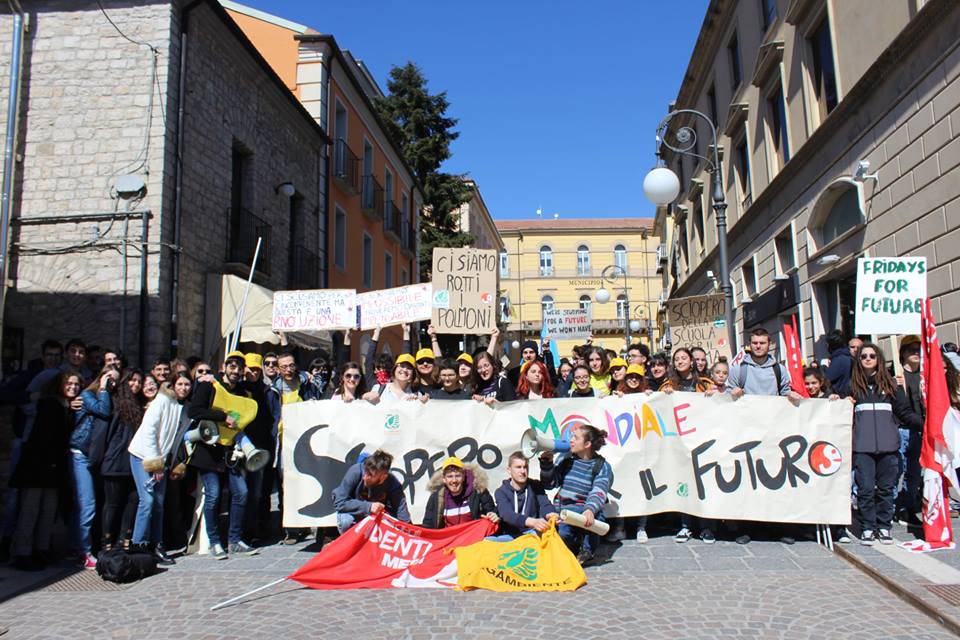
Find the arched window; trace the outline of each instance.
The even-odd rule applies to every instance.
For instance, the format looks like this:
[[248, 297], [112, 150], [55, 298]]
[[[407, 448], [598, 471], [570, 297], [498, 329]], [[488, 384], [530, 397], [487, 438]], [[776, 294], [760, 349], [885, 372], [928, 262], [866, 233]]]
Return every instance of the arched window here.
[[627, 271], [628, 266], [627, 251], [625, 245], [619, 244], [614, 247], [614, 264], [625, 272]]
[[579, 305], [580, 309], [590, 311], [592, 302], [590, 295], [585, 294], [580, 296], [579, 301]]
[[540, 276], [549, 276], [553, 275], [553, 261], [552, 250], [549, 245], [545, 245], [540, 248], [539, 257], [540, 255]]
[[616, 305], [616, 312], [618, 320], [623, 320], [627, 318], [629, 311], [629, 302], [625, 294], [621, 294], [617, 296]]
[[828, 186], [819, 198], [811, 216], [808, 226], [812, 231], [817, 248], [823, 247], [858, 226], [865, 222], [861, 193], [859, 184], [849, 179], [844, 178]]
[[554, 308], [554, 300], [552, 296], [548, 295], [544, 295], [541, 299], [542, 314], [545, 315], [546, 313]]
[[585, 245], [580, 245], [577, 249], [577, 274], [583, 276], [590, 275], [590, 257], [589, 248]]

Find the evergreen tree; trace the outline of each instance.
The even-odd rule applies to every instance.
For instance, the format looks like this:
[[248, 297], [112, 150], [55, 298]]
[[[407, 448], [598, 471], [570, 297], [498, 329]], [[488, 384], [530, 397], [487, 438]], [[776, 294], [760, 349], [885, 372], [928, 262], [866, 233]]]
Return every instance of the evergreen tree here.
[[380, 116], [393, 139], [399, 144], [405, 160], [412, 169], [424, 192], [424, 210], [421, 217], [420, 234], [420, 252], [421, 278], [425, 281], [429, 279], [432, 263], [432, 251], [434, 247], [456, 247], [473, 243], [472, 235], [459, 231], [456, 210], [472, 198], [472, 190], [463, 181], [462, 177], [439, 171], [441, 164], [451, 156], [450, 143], [460, 135], [453, 129], [458, 120], [445, 116], [449, 103], [444, 92], [432, 95], [427, 92], [427, 81], [418, 67], [411, 61], [404, 66], [391, 68], [387, 97], [378, 100], [376, 104]]

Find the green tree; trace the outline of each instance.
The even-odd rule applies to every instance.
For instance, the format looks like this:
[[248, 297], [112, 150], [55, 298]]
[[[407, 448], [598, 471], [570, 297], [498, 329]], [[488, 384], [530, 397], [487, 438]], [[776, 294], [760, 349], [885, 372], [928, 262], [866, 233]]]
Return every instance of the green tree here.
[[409, 62], [401, 67], [392, 67], [387, 85], [388, 95], [377, 100], [376, 106], [388, 132], [399, 145], [406, 161], [424, 190], [424, 210], [421, 217], [420, 246], [421, 279], [428, 280], [430, 276], [433, 248], [463, 246], [473, 242], [472, 236], [459, 230], [456, 209], [472, 198], [472, 189], [463, 182], [463, 177], [439, 171], [441, 164], [451, 156], [450, 145], [460, 134], [452, 129], [458, 121], [445, 115], [449, 105], [445, 91], [432, 95], [428, 92], [426, 79], [415, 63]]

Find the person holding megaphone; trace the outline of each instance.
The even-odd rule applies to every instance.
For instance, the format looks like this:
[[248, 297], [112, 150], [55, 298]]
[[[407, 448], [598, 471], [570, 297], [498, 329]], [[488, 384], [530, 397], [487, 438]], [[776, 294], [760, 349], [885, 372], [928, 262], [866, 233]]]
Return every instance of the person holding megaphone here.
[[[130, 455], [130, 465], [139, 500], [131, 543], [142, 549], [153, 553], [159, 564], [171, 565], [175, 562], [163, 551], [163, 511], [166, 482], [172, 453], [177, 445], [184, 405], [191, 392], [192, 383], [188, 374], [175, 374], [172, 384], [164, 383], [152, 401], [147, 405], [141, 425], [134, 435], [128, 448]], [[182, 469], [169, 470], [171, 478], [182, 474]]]
[[554, 462], [554, 452], [548, 449], [540, 453], [541, 481], [545, 490], [559, 488], [553, 501], [562, 521], [566, 513], [576, 514], [573, 519], [580, 523], [576, 526], [563, 522], [558, 526], [558, 532], [572, 552], [576, 553], [578, 562], [583, 566], [592, 560], [599, 541], [599, 535], [588, 531], [597, 522], [605, 522], [602, 510], [613, 480], [612, 466], [597, 452], [605, 444], [606, 432], [589, 424], [583, 424], [573, 429], [569, 441], [569, 454], [562, 455]]

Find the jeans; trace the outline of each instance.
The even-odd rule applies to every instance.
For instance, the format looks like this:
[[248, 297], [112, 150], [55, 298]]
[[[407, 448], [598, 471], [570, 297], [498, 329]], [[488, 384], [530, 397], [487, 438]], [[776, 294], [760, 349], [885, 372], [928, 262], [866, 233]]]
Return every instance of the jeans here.
[[337, 524], [337, 528], [340, 534], [343, 534], [356, 524], [357, 520], [355, 516], [351, 514], [336, 512]]
[[96, 511], [96, 496], [93, 476], [90, 470], [87, 456], [78, 450], [70, 449], [71, 464], [70, 468], [73, 486], [74, 500], [74, 510], [70, 517], [71, 541], [73, 546], [80, 554], [90, 554], [92, 550], [91, 530]]
[[854, 472], [858, 489], [858, 516], [863, 530], [890, 529], [894, 513], [894, 489], [897, 477], [899, 453], [895, 451], [887, 453], [866, 453], [854, 452], [853, 457]]
[[[207, 535], [211, 546], [221, 544], [219, 529], [219, 502], [221, 490], [221, 474], [214, 471], [201, 471], [200, 476], [204, 489], [204, 518]], [[228, 535], [229, 543], [237, 543], [242, 541], [245, 506], [247, 501], [247, 486], [241, 471], [237, 469], [228, 469], [226, 473], [231, 495], [231, 506], [229, 514], [229, 530]]]
[[143, 467], [143, 460], [131, 454], [131, 468], [139, 499], [132, 540], [133, 544], [161, 544], [163, 540], [163, 518], [164, 496], [166, 488], [166, 476], [158, 482]]
[[[558, 532], [560, 536], [571, 550], [576, 554], [578, 546], [591, 553], [595, 552], [599, 544], [599, 536], [584, 529], [561, 522], [558, 526]], [[567, 510], [576, 513], [581, 513], [586, 509], [586, 505], [571, 505], [562, 507]], [[595, 520], [606, 522], [602, 509], [600, 513], [595, 514]]]

